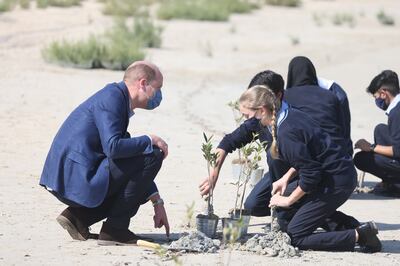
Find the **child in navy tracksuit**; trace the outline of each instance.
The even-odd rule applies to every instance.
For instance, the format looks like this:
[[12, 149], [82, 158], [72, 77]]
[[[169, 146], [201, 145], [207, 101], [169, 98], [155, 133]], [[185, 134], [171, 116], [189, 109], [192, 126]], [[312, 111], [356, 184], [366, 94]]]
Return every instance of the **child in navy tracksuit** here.
[[[291, 167], [285, 162], [279, 159], [272, 159], [269, 152], [267, 152], [268, 173], [259, 181], [250, 193], [245, 202], [245, 209], [249, 210], [253, 216], [265, 216], [270, 215], [270, 210], [267, 206], [270, 200], [272, 188], [272, 183], [276, 181], [289, 172]], [[252, 79], [249, 85], [249, 88], [256, 85], [263, 85], [271, 88], [277, 99], [281, 100], [284, 107], [287, 103], [282, 100], [284, 93], [284, 82], [282, 76], [269, 70], [257, 73]], [[345, 214], [337, 210], [332, 216], [328, 218], [322, 227], [327, 231], [334, 231], [348, 229], [353, 229], [360, 225], [358, 221], [352, 217]], [[327, 80], [319, 79], [319, 81], [326, 90], [334, 91], [338, 94], [342, 107], [347, 107], [348, 118], [350, 115], [346, 93], [336, 83]], [[251, 136], [251, 132], [242, 131], [234, 132], [225, 136], [221, 142], [220, 147], [231, 152], [235, 147], [235, 139], [240, 139], [244, 137], [239, 134]], [[256, 128], [261, 134], [265, 140], [271, 143], [272, 139], [270, 132]], [[290, 221], [290, 217], [294, 215], [296, 209], [292, 208], [292, 213], [285, 213], [285, 220]], [[350, 123], [350, 117], [347, 122]], [[258, 123], [254, 123], [256, 127]]]
[[388, 116], [388, 124], [379, 124], [375, 127], [374, 136], [374, 145], [363, 139], [357, 141], [355, 147], [362, 150], [354, 156], [354, 162], [357, 168], [361, 170], [372, 174], [382, 179], [382, 183], [377, 186], [374, 190], [377, 194], [396, 196], [400, 195], [399, 190], [394, 184], [400, 184], [400, 103], [399, 82], [397, 74], [390, 70], [385, 70], [373, 79], [367, 89], [375, 98], [376, 104], [379, 108], [383, 109]]
[[329, 86], [328, 90], [321, 88], [318, 84], [318, 80], [315, 69], [311, 61], [305, 57], [299, 56], [292, 59], [289, 65], [288, 72], [287, 85], [284, 99], [291, 105], [306, 113], [317, 122], [318, 126], [327, 132], [336, 143], [344, 148], [350, 156], [353, 154], [352, 142], [350, 138], [350, 115], [347, 98], [343, 90], [341, 90], [334, 84], [328, 85], [320, 80], [323, 86]]
[[313, 232], [324, 223], [325, 219], [330, 217], [350, 196], [356, 186], [356, 172], [350, 156], [339, 146], [332, 141], [330, 135], [320, 130], [318, 124], [303, 112], [285, 105], [280, 108], [280, 101], [276, 99], [272, 91], [264, 86], [255, 86], [243, 93], [239, 101], [242, 114], [253, 112], [254, 118], [259, 119], [261, 125], [266, 126], [265, 130], [270, 130], [273, 140], [270, 148], [272, 157], [281, 159], [297, 170], [299, 179], [295, 182], [296, 186], [289, 196], [282, 196], [290, 180], [283, 178], [276, 182], [274, 189], [278, 192], [271, 198], [270, 206], [277, 206], [285, 209], [295, 204], [301, 205], [289, 223], [286, 232], [291, 236], [292, 244], [302, 249], [352, 251], [357, 241], [364, 251], [375, 252], [381, 249], [380, 241], [376, 236], [377, 230], [375, 225], [371, 222], [354, 229], [313, 234]]

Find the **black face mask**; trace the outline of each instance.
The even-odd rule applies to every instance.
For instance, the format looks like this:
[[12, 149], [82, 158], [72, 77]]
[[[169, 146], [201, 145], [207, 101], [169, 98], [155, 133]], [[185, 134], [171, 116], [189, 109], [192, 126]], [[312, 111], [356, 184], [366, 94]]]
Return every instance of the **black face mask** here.
[[388, 106], [388, 104], [386, 104], [385, 100], [381, 98], [376, 98], [375, 100], [375, 104], [378, 105], [376, 106], [383, 110], [387, 110]]

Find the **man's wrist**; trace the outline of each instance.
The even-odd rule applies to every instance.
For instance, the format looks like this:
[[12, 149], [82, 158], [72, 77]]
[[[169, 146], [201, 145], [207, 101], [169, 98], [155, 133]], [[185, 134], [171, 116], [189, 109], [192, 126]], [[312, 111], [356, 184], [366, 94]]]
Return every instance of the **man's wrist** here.
[[377, 144], [374, 143], [370, 145], [370, 151], [373, 152], [374, 152], [375, 148], [376, 148]]
[[162, 198], [158, 198], [157, 200], [152, 201], [153, 208], [154, 207], [161, 205], [164, 205], [164, 202]]

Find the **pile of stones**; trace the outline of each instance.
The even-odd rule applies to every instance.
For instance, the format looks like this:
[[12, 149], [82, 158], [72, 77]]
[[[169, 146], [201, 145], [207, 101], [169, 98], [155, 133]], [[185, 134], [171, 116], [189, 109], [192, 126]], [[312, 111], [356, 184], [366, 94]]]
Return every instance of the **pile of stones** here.
[[263, 255], [274, 257], [278, 256], [280, 257], [287, 258], [299, 256], [299, 250], [291, 245], [291, 239], [287, 234], [280, 231], [274, 231], [261, 235], [257, 234], [247, 240], [244, 244], [239, 247], [239, 250], [246, 251], [254, 252], [258, 254]]
[[168, 248], [169, 250], [184, 251], [190, 252], [209, 253], [215, 253], [218, 251], [220, 244], [220, 240], [214, 240], [208, 237], [204, 234], [200, 232], [194, 231], [187, 233], [183, 233], [179, 239], [171, 243]]

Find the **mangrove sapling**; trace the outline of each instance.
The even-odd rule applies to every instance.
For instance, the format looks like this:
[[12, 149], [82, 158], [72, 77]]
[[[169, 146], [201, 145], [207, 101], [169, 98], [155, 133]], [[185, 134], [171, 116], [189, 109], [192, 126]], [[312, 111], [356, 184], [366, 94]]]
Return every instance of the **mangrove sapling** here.
[[218, 157], [217, 153], [213, 152], [213, 146], [211, 142], [213, 136], [209, 137], [203, 132], [204, 141], [206, 141], [202, 144], [202, 148], [203, 156], [207, 162], [208, 182], [209, 180], [210, 190], [207, 199], [207, 213], [209, 217], [212, 217], [214, 212], [213, 209], [213, 191], [214, 187], [213, 183], [211, 179], [211, 173], [210, 168], [216, 166], [216, 162]]
[[[242, 218], [244, 197], [246, 192], [246, 188], [251, 176], [252, 172], [258, 168], [259, 168], [259, 163], [262, 159], [262, 156], [261, 156], [265, 149], [266, 142], [261, 142], [257, 141], [258, 137], [258, 134], [253, 134], [253, 138], [251, 142], [242, 148], [244, 160], [243, 175], [244, 173], [243, 189], [241, 195], [240, 206], [239, 211], [240, 209], [240, 218]], [[235, 203], [234, 215], [236, 214], [237, 206]], [[237, 194], [237, 198], [238, 196], [240, 194]]]

